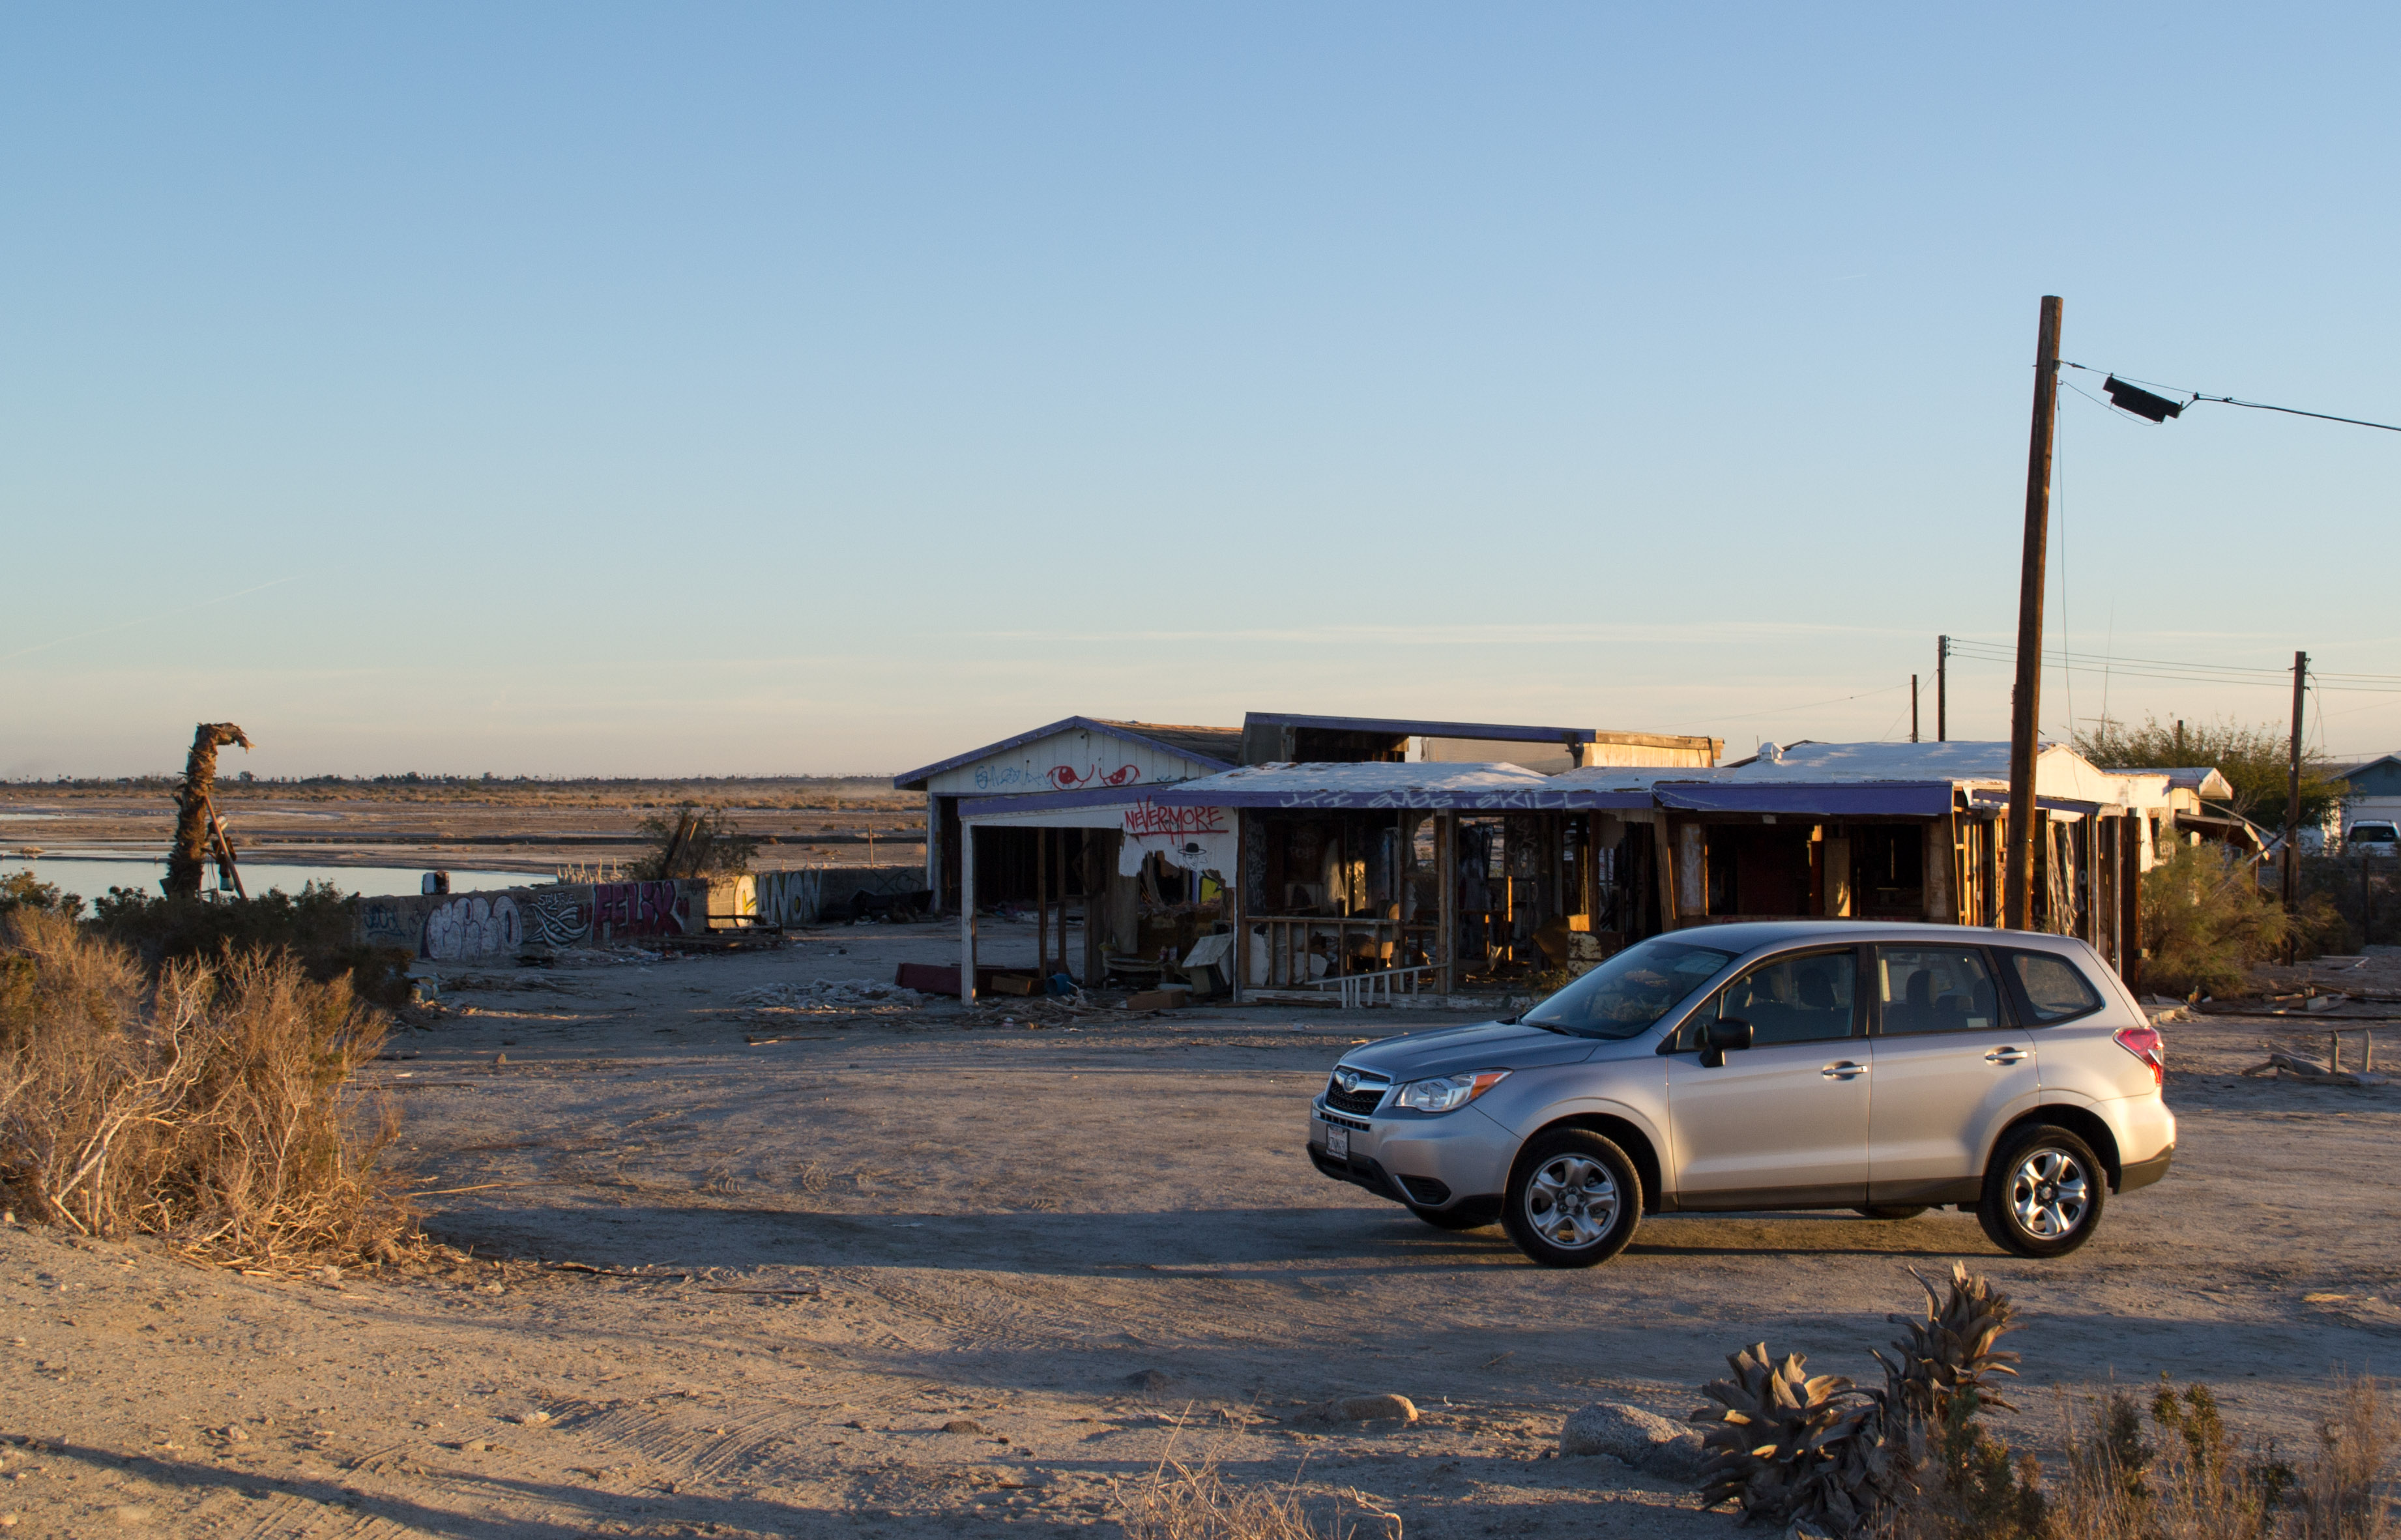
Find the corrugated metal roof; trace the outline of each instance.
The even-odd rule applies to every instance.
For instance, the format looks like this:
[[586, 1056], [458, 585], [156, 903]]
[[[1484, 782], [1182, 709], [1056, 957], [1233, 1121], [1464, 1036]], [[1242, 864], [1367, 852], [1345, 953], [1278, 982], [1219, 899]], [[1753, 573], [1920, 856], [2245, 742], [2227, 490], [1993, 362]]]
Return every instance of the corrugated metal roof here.
[[1215, 768], [1230, 768], [1240, 760], [1241, 729], [1181, 725], [1163, 725], [1078, 716], [1070, 717], [892, 777], [898, 790], [923, 790], [926, 781], [937, 775], [997, 754], [1055, 734], [1078, 729], [1095, 731], [1131, 742], [1146, 743], [1162, 750]]
[[1591, 800], [1601, 793], [1559, 786], [1560, 780], [1511, 763], [1274, 763], [1241, 768], [1154, 791], [1151, 799], [1163, 805], [1231, 806], [1301, 809], [1413, 809], [1475, 811], [1561, 810], [1620, 804]]
[[1593, 728], [1479, 723], [1398, 719], [1301, 715], [1283, 713], [1246, 712], [1245, 726], [1269, 725], [1387, 734], [1391, 736], [1484, 739], [1518, 742], [1590, 743], [1598, 736]]

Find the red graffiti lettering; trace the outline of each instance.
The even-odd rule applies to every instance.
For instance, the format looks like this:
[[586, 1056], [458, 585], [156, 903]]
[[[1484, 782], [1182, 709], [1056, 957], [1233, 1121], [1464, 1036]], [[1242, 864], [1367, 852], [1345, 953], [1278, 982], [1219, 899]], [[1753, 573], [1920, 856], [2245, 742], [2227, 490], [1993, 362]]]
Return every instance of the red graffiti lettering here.
[[681, 900], [674, 881], [652, 881], [597, 885], [593, 890], [593, 934], [602, 939], [679, 933], [687, 930], [688, 904]]
[[1146, 799], [1124, 813], [1124, 831], [1136, 836], [1169, 837], [1200, 834], [1216, 834], [1228, 832], [1223, 808], [1210, 807], [1162, 806]]

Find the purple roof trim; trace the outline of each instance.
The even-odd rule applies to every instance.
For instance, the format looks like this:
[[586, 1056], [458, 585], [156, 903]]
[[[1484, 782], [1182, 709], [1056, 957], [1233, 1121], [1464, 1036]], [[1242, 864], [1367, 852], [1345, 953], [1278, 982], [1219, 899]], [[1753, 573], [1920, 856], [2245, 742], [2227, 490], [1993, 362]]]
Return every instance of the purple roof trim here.
[[1597, 730], [1583, 728], [1455, 722], [1409, 720], [1299, 715], [1283, 713], [1246, 712], [1245, 728], [1253, 724], [1279, 725], [1332, 730], [1386, 733], [1392, 736], [1554, 743], [1565, 742], [1588, 743], [1596, 741]]
[[1682, 811], [1775, 814], [1832, 818], [1885, 816], [1939, 817], [1953, 811], [1954, 785], [1950, 781], [1820, 784], [1709, 782], [1658, 783], [1652, 789], [1660, 807]]
[[1653, 805], [1650, 794], [1642, 791], [1598, 791], [1535, 785], [1492, 790], [1415, 788], [1354, 791], [1334, 789], [1268, 791], [1202, 789], [1200, 782], [1159, 788], [1150, 799], [1158, 804], [1294, 810], [1416, 810], [1465, 812], [1574, 811], [1646, 808]]
[[924, 782], [940, 774], [1057, 733], [1081, 729], [1145, 746], [1220, 770], [1234, 768], [1233, 762], [1207, 755], [1165, 740], [1132, 731], [1117, 723], [1080, 716], [1071, 717], [892, 777], [897, 790], [921, 790]]
[[1111, 788], [1087, 788], [1063, 791], [995, 796], [961, 800], [957, 806], [962, 818], [998, 814], [1063, 810], [1101, 805], [1132, 805], [1152, 798], [1152, 792], [1173, 783]]

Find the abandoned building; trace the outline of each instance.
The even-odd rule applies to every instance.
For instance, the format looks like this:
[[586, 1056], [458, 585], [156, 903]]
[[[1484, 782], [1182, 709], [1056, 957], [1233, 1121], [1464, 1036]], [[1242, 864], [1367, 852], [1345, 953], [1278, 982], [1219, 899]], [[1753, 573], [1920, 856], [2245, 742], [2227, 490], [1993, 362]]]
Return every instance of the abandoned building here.
[[[1446, 762], [1460, 742], [1538, 761], [1593, 768], [1631, 763], [1708, 771], [1722, 746], [1708, 737], [1669, 737], [1566, 727], [1249, 713], [1242, 728], [1173, 727], [1077, 716], [895, 777], [896, 786], [927, 794], [927, 881], [941, 909], [961, 915], [964, 969], [973, 970], [975, 911], [1029, 911], [1036, 920], [1037, 971], [1086, 981], [1153, 982], [1208, 990], [1240, 987], [1234, 917], [1242, 903], [1228, 889], [1243, 870], [1242, 833], [1233, 807], [1165, 795], [1202, 778], [1305, 754], [1324, 764], [1402, 766], [1434, 777], [1494, 769], [1539, 785], [1548, 778], [1533, 768]], [[1282, 889], [1303, 912], [1339, 903], [1344, 920], [1407, 901], [1365, 880], [1328, 894], [1322, 871]], [[1297, 835], [1290, 865], [1365, 847], [1340, 808], [1277, 821], [1311, 829]], [[1437, 926], [1429, 877], [1425, 913], [1395, 923], [1420, 927], [1409, 939], [1394, 932], [1382, 960], [1419, 956]], [[1545, 836], [1520, 833], [1519, 858], [1567, 836], [1561, 825]], [[1080, 956], [1069, 956], [1069, 906], [1083, 914]], [[1518, 926], [1536, 911], [1521, 902], [1503, 924]], [[1530, 887], [1502, 878], [1503, 897]], [[1251, 909], [1264, 918], [1277, 910], [1264, 901]]]

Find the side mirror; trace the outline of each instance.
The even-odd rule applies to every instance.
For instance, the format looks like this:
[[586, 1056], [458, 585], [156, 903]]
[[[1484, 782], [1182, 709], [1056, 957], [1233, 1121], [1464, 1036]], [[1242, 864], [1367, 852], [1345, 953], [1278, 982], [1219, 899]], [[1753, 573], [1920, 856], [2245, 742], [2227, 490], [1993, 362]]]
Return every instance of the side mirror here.
[[1753, 1046], [1754, 1029], [1751, 1024], [1736, 1018], [1721, 1018], [1708, 1025], [1699, 1061], [1703, 1067], [1721, 1067], [1724, 1063], [1724, 1054], [1729, 1052], [1747, 1051]]

